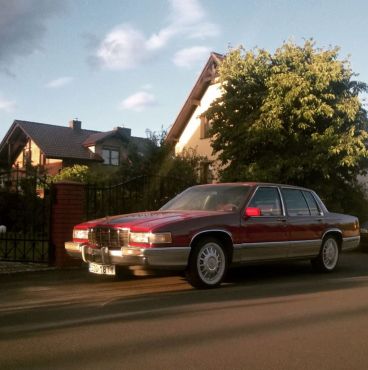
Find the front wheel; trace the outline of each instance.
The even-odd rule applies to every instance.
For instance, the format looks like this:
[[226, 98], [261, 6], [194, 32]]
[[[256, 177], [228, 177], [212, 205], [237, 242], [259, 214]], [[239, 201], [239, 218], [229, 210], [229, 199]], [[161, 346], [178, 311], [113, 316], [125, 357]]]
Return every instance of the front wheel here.
[[339, 247], [337, 242], [334, 237], [331, 236], [326, 238], [323, 242], [320, 253], [316, 258], [311, 261], [314, 268], [321, 272], [329, 272], [333, 271], [336, 267], [338, 262], [339, 256]]
[[226, 273], [228, 265], [228, 258], [223, 246], [216, 238], [206, 238], [201, 240], [198, 244], [196, 244], [190, 256], [187, 272], [187, 279], [192, 286], [198, 288], [212, 288], [218, 286], [222, 281]]

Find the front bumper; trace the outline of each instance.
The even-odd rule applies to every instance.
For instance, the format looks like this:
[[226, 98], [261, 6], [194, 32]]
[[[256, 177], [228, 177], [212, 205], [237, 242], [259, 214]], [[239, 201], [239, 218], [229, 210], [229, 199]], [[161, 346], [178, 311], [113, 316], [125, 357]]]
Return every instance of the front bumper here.
[[65, 250], [71, 257], [81, 259], [86, 263], [93, 262], [106, 265], [110, 265], [133, 266], [137, 265], [155, 268], [182, 269], [187, 266], [190, 251], [190, 247], [176, 247], [154, 248], [123, 247], [120, 249], [114, 249], [112, 250], [106, 247], [103, 247], [99, 249], [89, 247], [88, 244], [72, 242], [65, 242]]

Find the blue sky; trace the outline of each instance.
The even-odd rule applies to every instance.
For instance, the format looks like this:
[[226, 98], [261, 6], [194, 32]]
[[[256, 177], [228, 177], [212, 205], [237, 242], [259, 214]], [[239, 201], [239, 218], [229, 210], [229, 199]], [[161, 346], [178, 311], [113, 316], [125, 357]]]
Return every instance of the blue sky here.
[[118, 126], [130, 127], [134, 136], [145, 136], [146, 128], [155, 131], [171, 126], [212, 50], [225, 54], [229, 45], [234, 47], [241, 44], [247, 48], [260, 47], [272, 51], [289, 39], [301, 44], [305, 38], [314, 38], [318, 47], [341, 46], [341, 58], [349, 57], [354, 71], [359, 74], [358, 79], [368, 83], [368, 33], [366, 25], [368, 1], [364, 0], [273, 0], [51, 0], [0, 0], [0, 140], [15, 119], [19, 119], [61, 125], [76, 117], [80, 119], [84, 128], [106, 131]]

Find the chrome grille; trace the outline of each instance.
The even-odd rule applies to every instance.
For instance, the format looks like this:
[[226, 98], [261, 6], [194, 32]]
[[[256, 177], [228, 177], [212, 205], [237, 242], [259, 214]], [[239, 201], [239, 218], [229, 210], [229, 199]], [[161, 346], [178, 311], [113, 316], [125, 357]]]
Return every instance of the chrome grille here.
[[107, 227], [96, 227], [94, 228], [90, 228], [88, 234], [88, 239], [90, 244], [94, 245], [99, 248], [103, 247], [116, 248], [120, 248], [128, 245], [129, 235], [129, 229], [119, 229]]

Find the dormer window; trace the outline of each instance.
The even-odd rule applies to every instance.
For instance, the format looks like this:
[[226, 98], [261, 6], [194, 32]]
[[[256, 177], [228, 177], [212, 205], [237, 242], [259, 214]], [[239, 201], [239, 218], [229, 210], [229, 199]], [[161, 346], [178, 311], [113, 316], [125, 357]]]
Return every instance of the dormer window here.
[[102, 162], [106, 165], [110, 165], [117, 166], [119, 165], [119, 150], [115, 148], [103, 148], [102, 151], [102, 155], [104, 162]]

